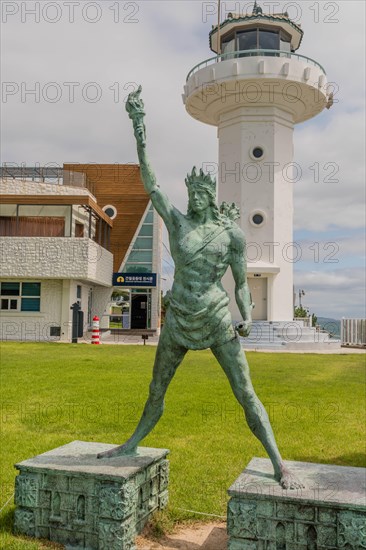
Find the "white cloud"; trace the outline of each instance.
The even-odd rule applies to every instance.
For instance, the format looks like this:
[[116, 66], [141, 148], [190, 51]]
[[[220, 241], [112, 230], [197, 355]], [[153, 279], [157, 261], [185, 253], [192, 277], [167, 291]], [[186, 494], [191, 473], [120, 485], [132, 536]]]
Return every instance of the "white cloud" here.
[[358, 264], [365, 263], [365, 250], [366, 244], [364, 238], [364, 234], [360, 233], [355, 236], [349, 237], [330, 236], [329, 238], [317, 240], [315, 239], [297, 239], [296, 241], [301, 249], [301, 261], [296, 267], [300, 267], [301, 262], [316, 264], [327, 264], [327, 268], [332, 263], [345, 263], [347, 260], [354, 259]]
[[305, 290], [305, 296], [303, 299], [303, 305], [309, 308], [311, 312], [319, 316], [335, 318], [347, 317], [364, 318], [366, 313], [365, 308], [365, 275], [363, 269], [339, 269], [327, 272], [315, 271], [310, 271], [306, 273], [299, 272], [295, 273], [295, 286]]
[[295, 228], [324, 231], [334, 225], [349, 228], [364, 227], [365, 217], [364, 149], [365, 145], [363, 135], [364, 121], [360, 112], [347, 113], [343, 112], [338, 114], [336, 105], [329, 112], [325, 112], [322, 116], [327, 118], [325, 127], [319, 128], [309, 124], [295, 131], [295, 160], [301, 166], [302, 174], [301, 180], [294, 184], [295, 208]]

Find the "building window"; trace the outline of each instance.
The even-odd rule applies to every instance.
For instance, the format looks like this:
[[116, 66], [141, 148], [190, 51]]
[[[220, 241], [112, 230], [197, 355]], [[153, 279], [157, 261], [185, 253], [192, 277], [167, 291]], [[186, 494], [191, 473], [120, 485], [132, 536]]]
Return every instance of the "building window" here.
[[149, 210], [145, 218], [143, 223], [146, 224], [152, 224], [154, 220], [154, 214], [153, 210]]
[[103, 208], [103, 210], [107, 216], [109, 216], [112, 220], [116, 218], [117, 214], [117, 209], [112, 205], [105, 205]]
[[41, 283], [33, 282], [1, 282], [1, 311], [23, 311], [40, 312], [40, 301]]
[[18, 311], [19, 306], [19, 302], [17, 298], [3, 298], [2, 296], [1, 301], [1, 310], [7, 311], [6, 310], [14, 311]]
[[141, 236], [141, 232], [138, 237], [137, 237], [135, 241], [134, 248], [136, 250], [152, 250], [153, 248], [153, 240], [152, 236], [150, 237], [146, 236]]
[[75, 237], [78, 238], [83, 238], [84, 236], [84, 226], [82, 223], [76, 222], [75, 225]]
[[50, 336], [53, 337], [60, 337], [61, 335], [61, 327], [57, 326], [51, 326], [50, 329]]
[[154, 211], [152, 206], [150, 206], [144, 219], [138, 235], [133, 244], [132, 249], [123, 268], [124, 272], [131, 273], [152, 273], [153, 253]]
[[19, 296], [20, 294], [20, 283], [16, 282], [5, 282], [1, 283], [1, 295], [12, 296]]
[[70, 236], [71, 205], [19, 205], [14, 204], [10, 205], [0, 205], [0, 236], [7, 236], [42, 237], [61, 237]]
[[152, 263], [131, 263], [127, 262], [124, 268], [124, 272], [129, 273], [151, 273], [152, 271]]
[[146, 250], [136, 249], [134, 248], [131, 252], [128, 259], [128, 263], [152, 263], [152, 250]]
[[81, 299], [82, 295], [82, 287], [81, 285], [77, 285], [77, 294], [76, 292], [77, 296], [76, 295], [77, 299]]
[[151, 223], [147, 224], [142, 225], [142, 226], [139, 233], [139, 237], [152, 237], [153, 235], [153, 224]]

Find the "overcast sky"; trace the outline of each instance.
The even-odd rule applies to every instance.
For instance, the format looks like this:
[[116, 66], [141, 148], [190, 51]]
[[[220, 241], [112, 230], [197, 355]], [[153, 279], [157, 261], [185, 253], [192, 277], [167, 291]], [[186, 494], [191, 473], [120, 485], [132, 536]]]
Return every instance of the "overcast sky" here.
[[[32, 165], [71, 162], [119, 163], [138, 162], [131, 125], [124, 109], [124, 102], [128, 93], [141, 82], [147, 114], [148, 151], [160, 184], [178, 207], [185, 210], [186, 200], [184, 176], [194, 165], [217, 161], [216, 128], [197, 122], [186, 113], [181, 96], [187, 73], [195, 65], [213, 55], [208, 46], [208, 33], [217, 20], [216, 1], [179, 0], [109, 1], [3, 1], [2, 6], [2, 119], [1, 162]], [[295, 286], [306, 291], [303, 303], [319, 316], [336, 317], [364, 317], [365, 220], [364, 137], [364, 35], [365, 1], [259, 2], [265, 12], [288, 11], [291, 18], [302, 25], [305, 34], [299, 53], [314, 59], [324, 67], [329, 81], [333, 83], [335, 105], [312, 120], [296, 127], [294, 135], [295, 160], [301, 167], [302, 177], [294, 186], [295, 208], [295, 241], [301, 245], [302, 257], [295, 265]], [[230, 11], [251, 12], [253, 2], [222, 1], [222, 18]], [[168, 255], [163, 267], [169, 280]]]

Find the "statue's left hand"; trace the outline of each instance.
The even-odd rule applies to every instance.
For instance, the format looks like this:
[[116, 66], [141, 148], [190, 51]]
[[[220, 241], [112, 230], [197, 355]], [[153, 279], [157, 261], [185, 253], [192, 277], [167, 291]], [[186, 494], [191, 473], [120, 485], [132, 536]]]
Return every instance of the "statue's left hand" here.
[[249, 336], [252, 326], [252, 321], [250, 320], [245, 320], [247, 321], [242, 321], [236, 324], [235, 329], [238, 333], [240, 336], [245, 337]]

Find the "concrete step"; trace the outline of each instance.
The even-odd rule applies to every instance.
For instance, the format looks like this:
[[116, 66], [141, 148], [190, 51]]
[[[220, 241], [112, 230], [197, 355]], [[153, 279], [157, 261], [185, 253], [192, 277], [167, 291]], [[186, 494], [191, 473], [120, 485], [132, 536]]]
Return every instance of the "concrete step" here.
[[254, 321], [252, 327], [251, 335], [243, 340], [245, 348], [275, 348], [287, 346], [298, 347], [302, 345], [306, 347], [313, 346], [319, 346], [330, 343], [335, 345], [336, 341], [330, 338], [328, 333], [324, 331], [318, 331], [313, 327], [305, 327], [303, 321], [274, 322], [264, 321]]

